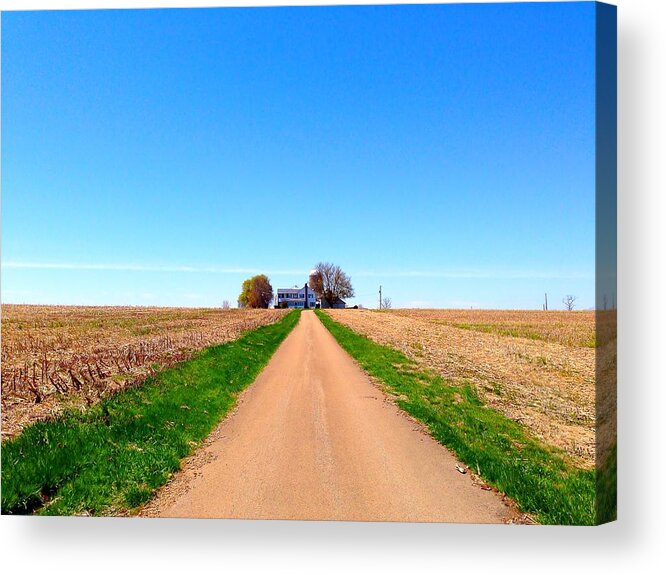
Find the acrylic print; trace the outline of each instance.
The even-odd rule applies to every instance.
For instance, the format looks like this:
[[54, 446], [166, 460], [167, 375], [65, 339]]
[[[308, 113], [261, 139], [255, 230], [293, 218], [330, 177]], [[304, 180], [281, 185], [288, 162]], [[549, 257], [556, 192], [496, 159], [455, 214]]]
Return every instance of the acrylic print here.
[[613, 6], [590, 2], [4, 12], [2, 24], [2, 514], [43, 515], [594, 525], [616, 517], [616, 122], [616, 12]]

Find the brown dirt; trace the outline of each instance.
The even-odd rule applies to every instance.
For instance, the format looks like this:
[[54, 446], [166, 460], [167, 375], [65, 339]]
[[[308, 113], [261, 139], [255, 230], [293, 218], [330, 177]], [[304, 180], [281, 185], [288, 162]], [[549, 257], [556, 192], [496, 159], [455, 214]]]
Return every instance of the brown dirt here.
[[[379, 343], [399, 349], [422, 366], [435, 369], [454, 385], [470, 381], [488, 404], [527, 427], [545, 442], [565, 450], [576, 464], [590, 469], [595, 463], [595, 357], [613, 342], [596, 349], [571, 343], [588, 339], [586, 335], [573, 337], [580, 330], [587, 333], [594, 327], [594, 315], [586, 312], [501, 312], [472, 310], [400, 310], [381, 312], [366, 310], [327, 310], [332, 318]], [[506, 335], [505, 328], [509, 321], [549, 334], [543, 340]], [[554, 343], [556, 330], [545, 327], [571, 321], [571, 327], [560, 328], [565, 343]], [[492, 332], [488, 333], [467, 327], [474, 324], [492, 326]], [[550, 314], [543, 320], [534, 317], [540, 313]], [[454, 322], [465, 323], [465, 328], [455, 327]]]
[[237, 410], [218, 427], [198, 454], [186, 461], [181, 472], [141, 511], [144, 516], [222, 518], [500, 523], [516, 521], [516, 510], [498, 494], [485, 487], [469, 471], [464, 475], [455, 469], [460, 463], [417, 424], [398, 410], [336, 342], [313, 313], [307, 311], [252, 386], [242, 396]]

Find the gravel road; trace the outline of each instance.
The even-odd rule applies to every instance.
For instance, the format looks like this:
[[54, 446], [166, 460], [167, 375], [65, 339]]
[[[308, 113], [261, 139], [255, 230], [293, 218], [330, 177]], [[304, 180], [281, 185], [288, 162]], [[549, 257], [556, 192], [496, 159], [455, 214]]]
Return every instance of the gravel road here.
[[476, 485], [470, 473], [462, 474], [455, 468], [459, 462], [389, 400], [330, 335], [313, 312], [307, 311], [251, 387], [241, 395], [238, 408], [215, 430], [204, 445], [142, 511], [145, 516], [218, 518], [501, 523], [511, 520], [517, 513], [496, 493]]

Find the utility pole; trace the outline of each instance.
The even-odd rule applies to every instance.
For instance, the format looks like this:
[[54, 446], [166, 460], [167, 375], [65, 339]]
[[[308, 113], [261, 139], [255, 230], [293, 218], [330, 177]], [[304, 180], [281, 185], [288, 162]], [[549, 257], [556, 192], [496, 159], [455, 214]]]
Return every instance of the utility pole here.
[[383, 309], [382, 308], [382, 287], [380, 284], [379, 289], [379, 310]]

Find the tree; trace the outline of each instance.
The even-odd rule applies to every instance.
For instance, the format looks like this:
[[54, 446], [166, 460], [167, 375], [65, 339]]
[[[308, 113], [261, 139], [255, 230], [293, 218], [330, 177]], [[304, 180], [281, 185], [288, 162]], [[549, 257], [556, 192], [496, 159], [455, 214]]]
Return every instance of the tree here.
[[230, 307], [229, 301], [227, 300], [223, 300], [222, 305], [222, 309], [228, 310]]
[[273, 299], [273, 289], [267, 276], [262, 273], [244, 281], [242, 285], [242, 290], [238, 300], [240, 307], [261, 308], [267, 308]]
[[572, 295], [566, 295], [563, 299], [562, 301], [565, 306], [566, 310], [571, 311], [574, 309], [574, 305], [577, 298], [576, 296]]
[[392, 305], [392, 301], [390, 297], [384, 297], [381, 303], [382, 309], [391, 309]]
[[326, 262], [319, 262], [315, 267], [313, 272], [310, 276], [309, 286], [318, 296], [324, 300], [331, 306], [339, 299], [349, 298], [354, 296], [354, 290], [351, 283], [351, 279], [348, 275], [344, 273], [340, 267], [334, 264]]

